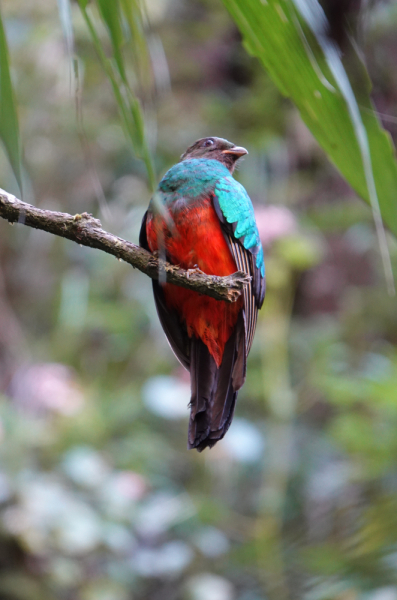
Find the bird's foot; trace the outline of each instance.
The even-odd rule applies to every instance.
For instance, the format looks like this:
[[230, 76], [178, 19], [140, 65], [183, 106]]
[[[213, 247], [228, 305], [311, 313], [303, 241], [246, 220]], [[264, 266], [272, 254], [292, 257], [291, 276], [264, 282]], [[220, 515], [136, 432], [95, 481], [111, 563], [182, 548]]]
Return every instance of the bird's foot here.
[[187, 269], [186, 274], [187, 272], [187, 278], [189, 278], [191, 274], [192, 275], [197, 273], [200, 274], [205, 274], [196, 264], [193, 268]]

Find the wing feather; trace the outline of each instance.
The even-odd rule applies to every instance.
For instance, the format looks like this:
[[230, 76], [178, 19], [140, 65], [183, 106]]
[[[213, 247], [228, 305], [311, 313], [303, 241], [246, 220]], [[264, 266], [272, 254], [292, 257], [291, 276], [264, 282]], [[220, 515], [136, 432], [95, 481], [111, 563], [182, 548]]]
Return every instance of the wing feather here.
[[251, 347], [257, 322], [258, 311], [262, 306], [265, 294], [265, 277], [263, 251], [255, 219], [254, 210], [250, 199], [244, 188], [231, 175], [217, 180], [213, 190], [213, 201], [216, 212], [220, 221], [227, 241], [238, 269], [249, 275], [252, 281], [244, 288], [245, 338], [247, 355]]
[[251, 277], [251, 281], [245, 287], [243, 292], [245, 320], [245, 330], [246, 348], [247, 356], [251, 348], [257, 321], [258, 308], [253, 289], [255, 275], [253, 265], [253, 261], [241, 244], [229, 234], [227, 238], [234, 259], [238, 269]]

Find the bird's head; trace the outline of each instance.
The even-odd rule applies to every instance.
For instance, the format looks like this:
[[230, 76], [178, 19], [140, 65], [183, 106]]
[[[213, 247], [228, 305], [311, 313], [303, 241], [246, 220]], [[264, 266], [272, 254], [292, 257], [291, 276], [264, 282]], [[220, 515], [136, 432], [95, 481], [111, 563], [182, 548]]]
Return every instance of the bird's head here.
[[232, 174], [239, 159], [249, 153], [245, 148], [237, 146], [230, 142], [224, 139], [215, 137], [207, 137], [197, 140], [194, 144], [189, 147], [181, 157], [181, 161], [191, 159], [203, 158], [217, 160], [226, 166]]

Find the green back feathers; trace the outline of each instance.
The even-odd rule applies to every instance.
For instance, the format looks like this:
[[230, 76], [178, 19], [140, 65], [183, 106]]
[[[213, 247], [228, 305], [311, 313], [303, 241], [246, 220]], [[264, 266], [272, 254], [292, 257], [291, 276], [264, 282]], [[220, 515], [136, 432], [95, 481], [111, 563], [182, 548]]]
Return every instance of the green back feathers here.
[[192, 200], [196, 199], [212, 189], [218, 179], [230, 175], [229, 171], [223, 164], [216, 160], [206, 159], [189, 159], [176, 164], [165, 174], [159, 185], [159, 190], [163, 192], [168, 193], [178, 191], [178, 196], [182, 196]]

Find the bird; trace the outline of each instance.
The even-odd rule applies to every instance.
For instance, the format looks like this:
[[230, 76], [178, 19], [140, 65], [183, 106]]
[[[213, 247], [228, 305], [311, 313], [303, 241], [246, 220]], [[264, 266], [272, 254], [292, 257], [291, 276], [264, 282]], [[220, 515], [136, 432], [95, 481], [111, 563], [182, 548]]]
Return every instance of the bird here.
[[232, 176], [238, 162], [249, 151], [222, 138], [208, 137], [197, 140], [183, 153], [179, 162], [169, 169], [161, 180], [142, 221], [139, 239], [140, 246], [151, 252], [165, 256], [166, 260], [187, 270], [197, 269], [209, 275], [226, 276], [239, 270], [250, 276], [250, 281], [236, 302], [229, 303], [168, 283], [152, 279], [154, 299], [160, 322], [170, 345], [180, 363], [190, 372], [191, 384], [190, 415], [188, 430], [188, 448], [200, 451], [212, 447], [224, 437], [232, 421], [238, 392], [246, 379], [246, 360], [252, 344], [259, 310], [262, 306], [265, 294], [265, 277], [264, 256], [252, 203], [244, 187]]

